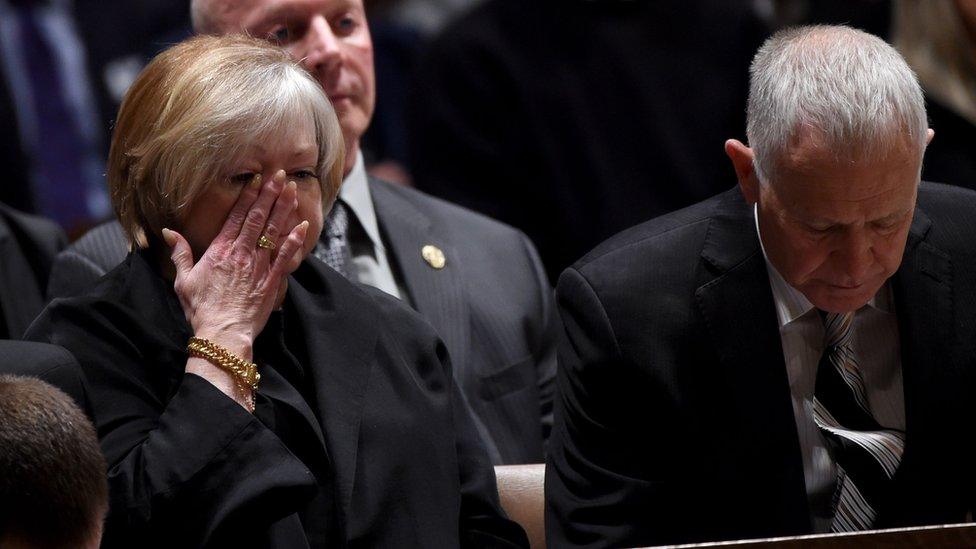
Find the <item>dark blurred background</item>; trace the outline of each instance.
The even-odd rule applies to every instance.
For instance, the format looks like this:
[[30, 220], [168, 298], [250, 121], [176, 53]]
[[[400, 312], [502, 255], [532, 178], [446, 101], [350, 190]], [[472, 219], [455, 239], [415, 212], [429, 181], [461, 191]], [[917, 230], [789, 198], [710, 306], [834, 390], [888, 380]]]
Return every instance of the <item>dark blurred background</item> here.
[[[927, 157], [924, 176], [959, 185], [976, 187], [976, 92], [974, 0], [365, 0], [374, 42], [378, 94], [376, 114], [362, 145], [372, 174], [419, 188], [521, 228], [536, 243], [551, 278], [603, 239], [639, 222], [695, 202], [734, 186], [736, 180], [722, 149], [726, 138], [745, 139], [744, 118], [750, 59], [763, 40], [777, 27], [810, 23], [848, 23], [895, 42], [922, 78], [937, 136]], [[20, 209], [56, 218], [73, 237], [110, 215], [102, 174], [113, 117], [128, 84], [157, 51], [189, 34], [188, 0], [0, 0], [0, 158], [10, 177], [0, 192], [0, 200]]]

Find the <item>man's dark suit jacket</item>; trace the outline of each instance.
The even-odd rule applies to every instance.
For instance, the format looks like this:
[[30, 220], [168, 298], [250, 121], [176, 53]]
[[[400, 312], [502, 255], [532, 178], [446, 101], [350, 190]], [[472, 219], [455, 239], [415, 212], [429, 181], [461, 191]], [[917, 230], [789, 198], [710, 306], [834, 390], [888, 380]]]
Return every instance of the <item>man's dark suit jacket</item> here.
[[[29, 338], [63, 345], [79, 359], [101, 445], [109, 466], [110, 507], [103, 546], [222, 547], [302, 547], [308, 544], [298, 513], [313, 497], [334, 499], [334, 514], [319, 517], [345, 546], [432, 547], [508, 547], [527, 545], [521, 528], [504, 518], [498, 503], [493, 472], [453, 382], [443, 346], [432, 329], [419, 316], [379, 291], [356, 287], [319, 262], [306, 262], [291, 279], [285, 308], [294, 310], [306, 349], [291, 349], [306, 358], [302, 387], [295, 387], [279, 367], [263, 367], [258, 399], [272, 402], [275, 412], [270, 421], [251, 414], [199, 376], [184, 374], [190, 330], [175, 294], [144, 251], [131, 254], [86, 295], [54, 300], [30, 328]], [[285, 420], [289, 431], [317, 441], [312, 462], [288, 450], [275, 425]]]
[[[413, 306], [434, 326], [449, 350], [457, 382], [471, 407], [478, 430], [494, 465], [543, 462], [543, 443], [551, 427], [555, 368], [555, 350], [559, 327], [550, 287], [535, 249], [524, 234], [496, 221], [413, 190], [370, 178], [370, 188], [381, 231], [395, 269], [399, 270]], [[99, 277], [119, 263], [126, 254], [126, 244], [119, 225], [113, 221], [91, 231], [56, 258], [49, 286], [50, 297], [76, 295], [87, 290]], [[421, 256], [421, 248], [429, 243], [438, 246], [446, 255], [446, 267], [434, 270]]]
[[[561, 275], [556, 294], [567, 337], [559, 352], [558, 395], [546, 475], [547, 539], [555, 547], [615, 547], [802, 534], [811, 532], [800, 449], [772, 293], [750, 206], [735, 189], [689, 208], [646, 222], [607, 241]], [[878, 527], [963, 522], [973, 502], [974, 453], [972, 431], [976, 406], [976, 242], [973, 238], [976, 192], [922, 182], [903, 262], [891, 280], [900, 333], [907, 431], [906, 451], [876, 523]]]
[[45, 305], [45, 289], [55, 256], [67, 243], [64, 234], [58, 226], [49, 220], [19, 212], [0, 203], [0, 307], [2, 314], [0, 321], [0, 339], [19, 339]]

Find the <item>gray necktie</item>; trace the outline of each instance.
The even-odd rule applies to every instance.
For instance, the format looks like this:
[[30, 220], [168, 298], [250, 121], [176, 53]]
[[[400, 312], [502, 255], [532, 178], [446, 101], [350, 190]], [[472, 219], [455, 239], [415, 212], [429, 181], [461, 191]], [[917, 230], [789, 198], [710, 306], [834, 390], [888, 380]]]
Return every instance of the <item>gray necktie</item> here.
[[325, 220], [325, 227], [321, 235], [320, 240], [313, 253], [315, 257], [321, 260], [345, 277], [350, 278], [349, 268], [351, 259], [347, 235], [349, 224], [349, 217], [348, 208], [342, 201], [337, 199]]

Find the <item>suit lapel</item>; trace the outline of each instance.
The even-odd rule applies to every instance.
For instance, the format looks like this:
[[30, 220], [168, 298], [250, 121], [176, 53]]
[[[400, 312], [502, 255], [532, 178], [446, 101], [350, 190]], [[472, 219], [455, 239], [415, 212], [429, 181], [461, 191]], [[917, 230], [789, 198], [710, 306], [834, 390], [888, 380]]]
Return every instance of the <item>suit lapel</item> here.
[[30, 323], [43, 307], [43, 297], [31, 284], [36, 278], [24, 259], [16, 240], [5, 223], [0, 222], [0, 259], [0, 294], [0, 302], [10, 338], [18, 339], [23, 335]]
[[[370, 189], [382, 234], [387, 246], [387, 250], [400, 270], [414, 307], [431, 323], [450, 350], [453, 364], [457, 368], [467, 363], [467, 353], [470, 346], [470, 329], [467, 311], [468, 304], [464, 298], [460, 258], [448, 235], [439, 230], [428, 216], [395, 190], [390, 188], [390, 184], [370, 178]], [[421, 255], [421, 248], [426, 245], [434, 245], [442, 250], [446, 258], [446, 265], [441, 269], [433, 269]]]
[[333, 460], [343, 523], [347, 524], [355, 478], [360, 427], [368, 381], [372, 366], [371, 353], [376, 343], [376, 320], [361, 308], [350, 303], [348, 296], [332, 291], [335, 286], [348, 283], [332, 270], [316, 261], [306, 261], [295, 275], [289, 289], [290, 299], [303, 323], [302, 330], [308, 349], [309, 367], [316, 398], [318, 419], [323, 428], [329, 454]]
[[953, 342], [946, 339], [954, 333], [945, 326], [955, 326], [955, 312], [953, 306], [951, 279], [951, 261], [945, 253], [929, 244], [925, 239], [932, 223], [920, 209], [916, 211], [902, 263], [893, 280], [893, 285], [901, 342], [903, 382], [905, 394], [906, 430], [906, 454], [912, 441], [911, 433], [917, 427], [916, 422], [919, 417], [916, 399], [921, 396], [919, 391], [924, 388], [931, 388], [931, 377], [936, 370], [925, 366], [938, 364], [943, 371], [953, 364], [951, 353]]
[[316, 439], [320, 443], [327, 458], [331, 458], [318, 420], [305, 400], [301, 398], [301, 394], [279, 373], [273, 368], [262, 369], [261, 375], [260, 392], [270, 398], [288, 406], [303, 417]]
[[710, 223], [702, 255], [710, 273], [696, 292], [696, 297], [721, 363], [720, 367], [734, 410], [727, 410], [736, 429], [736, 447], [747, 449], [746, 461], [771, 478], [756, 481], [760, 491], [772, 490], [761, 499], [778, 502], [769, 508], [782, 516], [763, 518], [765, 524], [777, 524], [783, 533], [810, 531], [809, 514], [804, 481], [802, 459], [791, 400], [791, 396], [771, 289], [765, 262], [756, 234], [751, 208], [747, 206], [737, 190], [726, 194]]
[[912, 513], [918, 514], [919, 484], [932, 482], [921, 475], [930, 474], [933, 467], [950, 467], [950, 457], [940, 453], [953, 437], [950, 427], [961, 418], [958, 410], [952, 407], [959, 399], [947, 397], [966, 382], [965, 366], [954, 351], [959, 346], [956, 340], [957, 312], [954, 307], [951, 258], [946, 252], [930, 244], [927, 238], [932, 223], [922, 210], [916, 209], [905, 252], [900, 268], [892, 280], [900, 337], [906, 425], [906, 444], [901, 463], [895, 476], [891, 502], [880, 510], [879, 522], [881, 526], [904, 525]]

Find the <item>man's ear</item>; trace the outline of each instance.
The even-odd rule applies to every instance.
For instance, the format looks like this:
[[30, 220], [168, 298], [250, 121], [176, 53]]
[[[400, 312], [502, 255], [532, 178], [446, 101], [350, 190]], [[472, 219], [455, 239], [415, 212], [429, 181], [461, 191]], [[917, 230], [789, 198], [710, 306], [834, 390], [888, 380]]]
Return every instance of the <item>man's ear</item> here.
[[926, 144], [926, 146], [929, 145], [934, 137], [935, 133], [933, 129], [929, 128], [927, 131]]
[[741, 192], [749, 204], [755, 204], [759, 199], [759, 182], [755, 173], [753, 161], [754, 157], [753, 151], [747, 146], [740, 141], [735, 139], [728, 139], [725, 144], [725, 151], [733, 165]]

